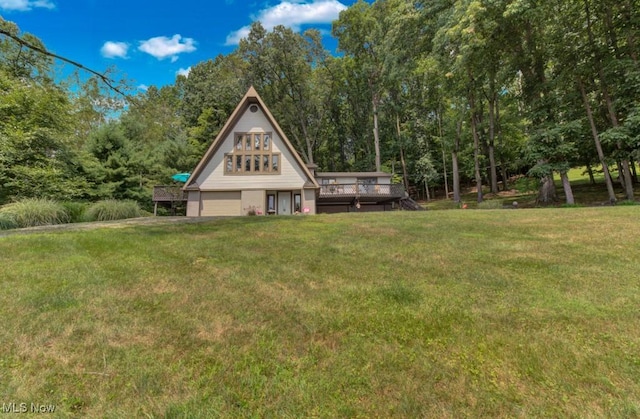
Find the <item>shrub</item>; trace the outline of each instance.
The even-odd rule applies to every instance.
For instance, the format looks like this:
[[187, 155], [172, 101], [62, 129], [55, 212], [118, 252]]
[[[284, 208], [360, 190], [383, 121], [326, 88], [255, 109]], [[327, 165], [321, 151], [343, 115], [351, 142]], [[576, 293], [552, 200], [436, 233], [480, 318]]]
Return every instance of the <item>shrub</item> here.
[[7, 213], [0, 213], [0, 230], [6, 230], [11, 229], [18, 228], [18, 226], [14, 219], [12, 215]]
[[623, 200], [617, 202], [617, 205], [628, 206], [632, 206], [639, 205], [640, 203], [634, 200]]
[[66, 202], [62, 202], [61, 204], [64, 208], [69, 218], [69, 223], [75, 223], [83, 221], [84, 213], [88, 206], [88, 204], [79, 202], [74, 202], [68, 201]]
[[107, 221], [141, 217], [142, 216], [142, 212], [137, 202], [129, 200], [103, 200], [90, 205], [86, 210], [84, 214], [84, 221]]
[[8, 204], [0, 208], [0, 214], [8, 215], [15, 222], [16, 226], [21, 228], [28, 227], [68, 223], [70, 218], [62, 205], [55, 201], [49, 199], [29, 198], [14, 203]]
[[503, 208], [503, 204], [502, 200], [486, 200], [478, 204], [477, 208], [480, 209], [501, 209]]
[[539, 187], [539, 180], [535, 178], [523, 176], [524, 177], [519, 177], [514, 183], [512, 187], [522, 193], [528, 193], [537, 191]]

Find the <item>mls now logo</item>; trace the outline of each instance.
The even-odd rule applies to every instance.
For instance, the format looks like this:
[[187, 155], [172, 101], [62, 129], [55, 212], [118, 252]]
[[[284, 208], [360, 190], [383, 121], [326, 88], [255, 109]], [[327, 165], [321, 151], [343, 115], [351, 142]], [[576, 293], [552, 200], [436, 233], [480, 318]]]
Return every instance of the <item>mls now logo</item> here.
[[3, 403], [1, 408], [0, 413], [55, 413], [56, 405], [50, 405], [30, 403], [31, 404], [23, 403]]

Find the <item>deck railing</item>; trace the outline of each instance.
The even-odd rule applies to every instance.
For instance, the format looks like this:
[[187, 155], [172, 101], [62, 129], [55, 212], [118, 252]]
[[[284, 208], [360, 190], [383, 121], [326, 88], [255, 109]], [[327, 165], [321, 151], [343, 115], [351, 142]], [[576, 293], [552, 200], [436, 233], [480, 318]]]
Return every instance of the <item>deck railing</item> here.
[[160, 185], [162, 186], [154, 186], [153, 193], [153, 202], [165, 202], [186, 201], [187, 199], [186, 195], [180, 186]]
[[404, 190], [403, 185], [399, 184], [325, 184], [321, 185], [320, 194], [320, 198], [325, 197], [369, 197], [392, 198], [400, 198], [404, 196]]
[[[404, 197], [404, 187], [400, 184], [357, 184], [331, 184], [321, 185], [320, 192], [320, 198], [326, 197], [327, 198], [332, 197], [336, 198], [345, 197], [353, 198], [362, 197], [377, 198], [375, 197], [390, 199]], [[165, 202], [186, 201], [186, 195], [180, 186], [160, 185], [162, 186], [154, 186], [153, 193], [153, 202]]]

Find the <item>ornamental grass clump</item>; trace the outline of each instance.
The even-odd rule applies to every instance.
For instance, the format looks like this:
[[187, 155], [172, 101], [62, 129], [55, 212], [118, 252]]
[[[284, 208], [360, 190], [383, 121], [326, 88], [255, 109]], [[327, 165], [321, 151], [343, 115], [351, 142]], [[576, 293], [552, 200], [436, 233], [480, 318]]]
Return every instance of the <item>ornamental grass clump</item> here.
[[103, 200], [90, 205], [85, 212], [85, 221], [107, 221], [141, 217], [143, 214], [137, 202], [130, 200]]
[[50, 199], [28, 198], [17, 202], [5, 205], [0, 208], [0, 216], [3, 220], [0, 224], [10, 226], [12, 222], [16, 225], [12, 228], [20, 228], [68, 223], [70, 219], [64, 207], [59, 203]]
[[12, 215], [7, 213], [0, 213], [0, 230], [6, 230], [11, 229], [18, 228], [18, 226], [14, 219]]

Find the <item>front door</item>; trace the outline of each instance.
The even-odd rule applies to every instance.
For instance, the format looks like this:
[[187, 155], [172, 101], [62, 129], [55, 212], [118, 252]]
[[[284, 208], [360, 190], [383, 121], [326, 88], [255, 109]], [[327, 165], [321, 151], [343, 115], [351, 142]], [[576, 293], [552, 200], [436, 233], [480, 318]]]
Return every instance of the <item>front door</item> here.
[[277, 213], [281, 215], [291, 215], [291, 192], [278, 192], [278, 198]]

